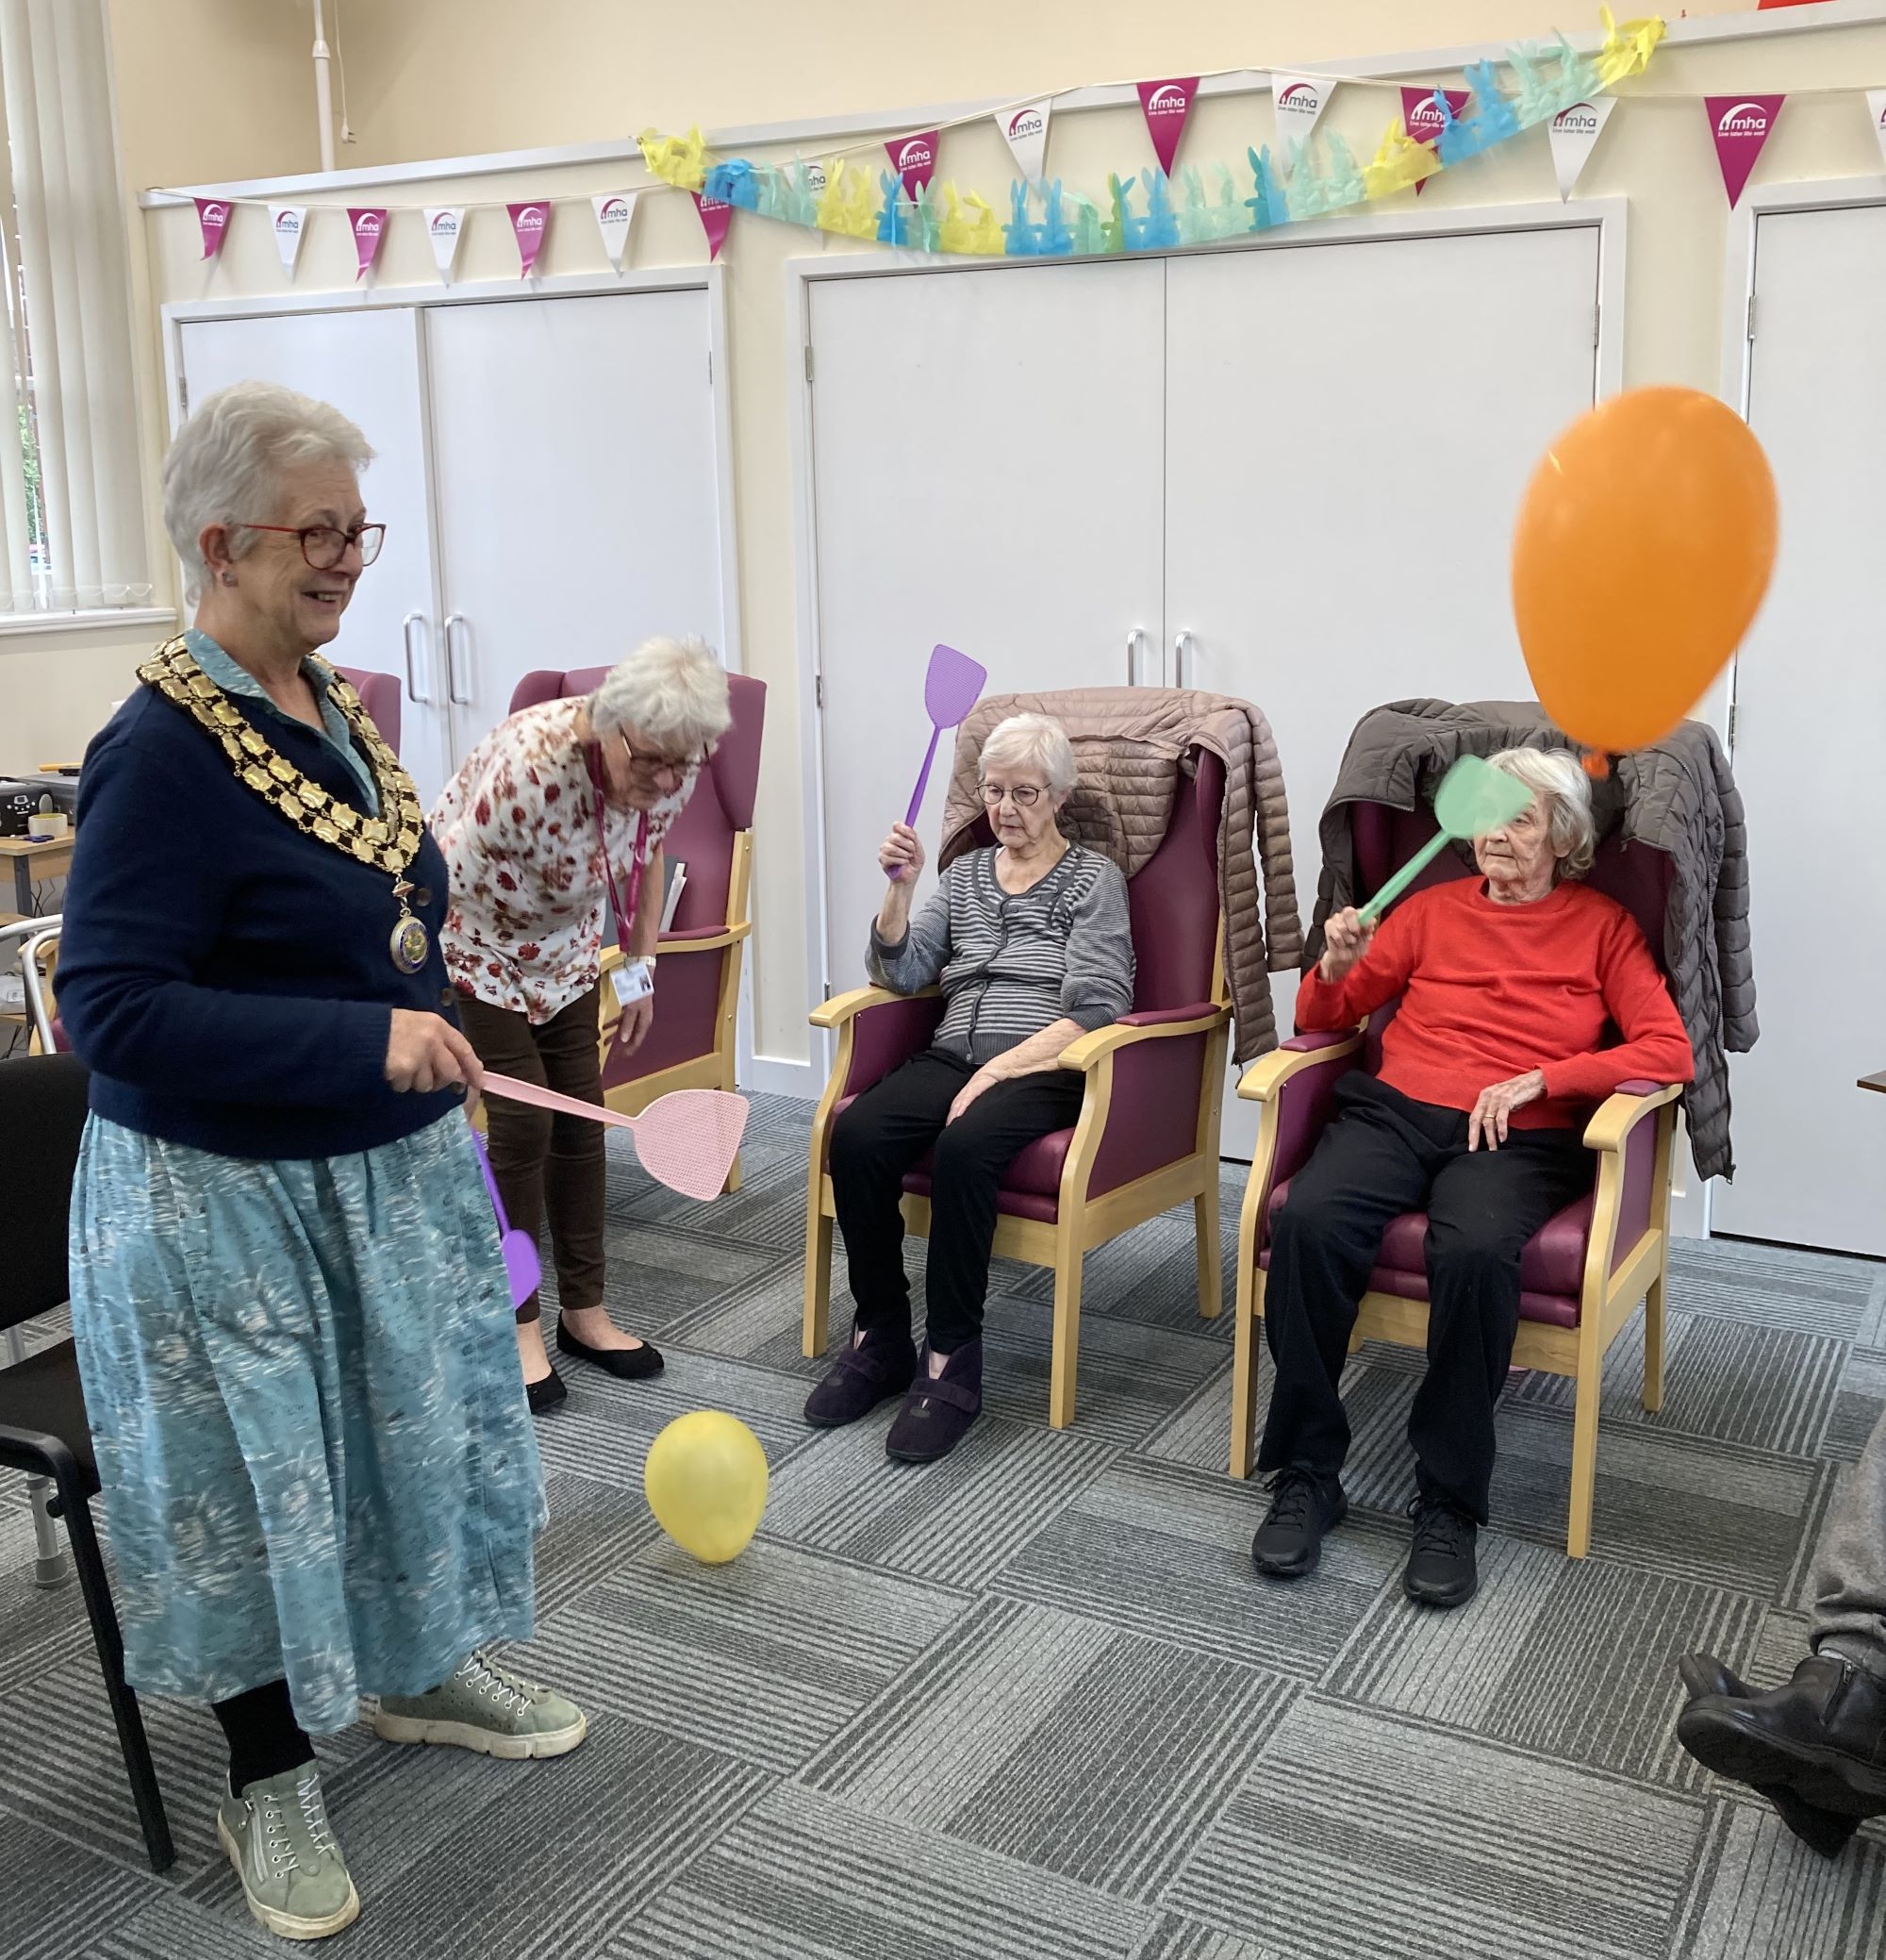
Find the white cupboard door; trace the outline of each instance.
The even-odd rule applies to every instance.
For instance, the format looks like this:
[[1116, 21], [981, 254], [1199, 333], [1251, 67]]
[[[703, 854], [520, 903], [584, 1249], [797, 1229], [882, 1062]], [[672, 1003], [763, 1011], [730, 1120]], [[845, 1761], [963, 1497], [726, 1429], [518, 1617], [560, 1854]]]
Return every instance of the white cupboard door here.
[[[820, 676], [826, 980], [834, 993], [863, 983], [867, 934], [885, 889], [875, 853], [892, 822], [904, 817], [929, 737], [922, 685], [932, 646], [944, 641], [984, 664], [991, 693], [1126, 683], [1132, 635], [1135, 680], [1158, 682], [1162, 624], [1164, 265], [1142, 261], [817, 280], [810, 289], [817, 653]], [[945, 734], [918, 824], [934, 857], [953, 744]]]
[[720, 555], [708, 300], [703, 289], [444, 306], [428, 309], [427, 329], [442, 591], [441, 651], [452, 694], [455, 746], [459, 758], [507, 714], [515, 684], [530, 670], [610, 666], [653, 635], [699, 635], [721, 649]]
[[[1595, 226], [1341, 241], [1173, 259], [1168, 270], [1166, 627], [1185, 684], [1254, 701], [1271, 722], [1287, 787], [1297, 885], [1307, 927], [1320, 874], [1318, 822], [1352, 726], [1368, 708], [1406, 697], [1524, 699], [1531, 692], [1513, 626], [1507, 573], [1512, 531], [1524, 485], [1550, 440], [1594, 401], [1598, 235]], [[1227, 1096], [1226, 1154], [1248, 1156], [1255, 1138], [1255, 1106]], [[1291, 1031], [1296, 974], [1272, 976], [1280, 1036]]]
[[275, 382], [334, 406], [359, 426], [377, 454], [359, 480], [370, 519], [387, 525], [381, 556], [361, 576], [329, 654], [339, 665], [398, 674], [403, 684], [400, 753], [426, 807], [443, 786], [448, 769], [444, 672], [433, 611], [433, 572], [417, 315], [411, 308], [391, 307], [183, 322], [179, 327], [180, 365], [190, 408], [200, 407], [212, 392], [240, 380]]
[[1886, 956], [1882, 877], [1876, 849], [1881, 733], [1886, 730], [1886, 558], [1879, 550], [1880, 457], [1886, 454], [1886, 365], [1880, 359], [1879, 321], [1886, 316], [1886, 208], [1877, 206], [1759, 216], [1756, 257], [1756, 336], [1750, 351], [1749, 419], [1776, 474], [1782, 531], [1772, 588], [1735, 664], [1735, 775], [1746, 806], [1753, 952], [1762, 1035], [1750, 1054], [1730, 1058], [1735, 1178], [1713, 1187], [1712, 1231], [1876, 1256], [1886, 1254], [1886, 1097], [1857, 1088], [1857, 1077], [1886, 1068], [1886, 1028], [1873, 1009]]

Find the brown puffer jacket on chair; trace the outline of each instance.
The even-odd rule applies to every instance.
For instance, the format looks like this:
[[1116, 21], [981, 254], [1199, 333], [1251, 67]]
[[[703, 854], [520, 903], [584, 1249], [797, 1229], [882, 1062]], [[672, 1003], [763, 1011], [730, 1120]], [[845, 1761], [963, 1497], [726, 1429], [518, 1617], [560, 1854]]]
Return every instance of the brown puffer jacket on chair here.
[[[1729, 762], [1712, 728], [1687, 720], [1663, 742], [1614, 757], [1611, 775], [1593, 784], [1594, 812], [1601, 839], [1620, 828], [1627, 842], [1642, 842], [1668, 855], [1674, 869], [1662, 958], [1696, 1059], [1696, 1077], [1682, 1098], [1696, 1168], [1702, 1176], [1733, 1175], [1728, 1055], [1749, 1051], [1759, 1035], [1752, 960], [1745, 815]], [[1417, 698], [1377, 707], [1357, 723], [1319, 824], [1323, 861], [1314, 922], [1305, 950], [1305, 965], [1322, 955], [1324, 921], [1357, 898], [1348, 804], [1368, 801], [1406, 810], [1432, 801], [1441, 777], [1461, 754], [1486, 756], [1510, 747], [1572, 748], [1537, 702], [1461, 704]]]
[[1284, 782], [1272, 734], [1262, 711], [1249, 703], [1196, 690], [1116, 687], [984, 696], [960, 728], [944, 811], [939, 871], [975, 843], [973, 834], [984, 814], [976, 770], [983, 744], [999, 722], [1017, 713], [1041, 713], [1061, 722], [1074, 748], [1080, 781], [1062, 816], [1063, 833], [1108, 855], [1129, 879], [1152, 856], [1166, 835], [1175, 795], [1195, 746], [1218, 756], [1226, 767], [1226, 785], [1217, 852], [1220, 907], [1226, 925], [1226, 972], [1235, 1023], [1234, 1055], [1240, 1064], [1278, 1045], [1266, 972], [1290, 971], [1301, 955], [1301, 928], [1294, 881]]

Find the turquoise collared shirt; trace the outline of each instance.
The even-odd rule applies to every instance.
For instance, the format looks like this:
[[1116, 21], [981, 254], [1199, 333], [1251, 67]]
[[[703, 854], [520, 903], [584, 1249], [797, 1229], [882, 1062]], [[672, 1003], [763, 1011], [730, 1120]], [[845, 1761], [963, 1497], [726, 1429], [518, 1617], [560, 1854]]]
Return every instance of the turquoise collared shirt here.
[[[367, 763], [353, 741], [351, 728], [327, 693], [335, 670], [317, 656], [305, 656], [302, 670], [311, 684], [322, 717], [323, 738], [346, 764], [364, 789], [369, 815], [379, 815], [378, 789]], [[192, 626], [183, 635], [189, 652], [204, 673], [226, 693], [239, 694], [261, 704], [268, 712], [285, 721], [294, 720], [270, 699], [258, 682], [207, 634]]]

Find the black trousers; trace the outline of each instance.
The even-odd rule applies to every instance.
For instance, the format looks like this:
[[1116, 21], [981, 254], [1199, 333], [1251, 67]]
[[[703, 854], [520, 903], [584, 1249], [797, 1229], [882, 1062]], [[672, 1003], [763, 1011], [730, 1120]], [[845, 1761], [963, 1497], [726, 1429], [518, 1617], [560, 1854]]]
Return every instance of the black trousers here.
[[834, 1129], [830, 1156], [836, 1217], [847, 1253], [858, 1328], [909, 1327], [911, 1296], [902, 1260], [902, 1179], [934, 1145], [927, 1287], [927, 1337], [934, 1352], [948, 1354], [981, 1332], [1001, 1175], [1016, 1155], [1038, 1137], [1074, 1125], [1081, 1108], [1085, 1079], [1075, 1071], [1051, 1069], [998, 1084], [982, 1094], [957, 1121], [945, 1125], [951, 1105], [976, 1071], [951, 1055], [932, 1048], [911, 1058], [862, 1095], [840, 1116]]
[[1267, 1471], [1296, 1465], [1332, 1476], [1344, 1462], [1351, 1434], [1337, 1388], [1358, 1307], [1387, 1225], [1397, 1215], [1425, 1208], [1430, 1220], [1424, 1254], [1431, 1299], [1427, 1371], [1410, 1412], [1409, 1428], [1422, 1495], [1444, 1498], [1484, 1524], [1495, 1450], [1494, 1408], [1510, 1363], [1519, 1318], [1520, 1255], [1527, 1241], [1551, 1216], [1591, 1188], [1593, 1166], [1577, 1130], [1514, 1128], [1497, 1151], [1466, 1152], [1466, 1115], [1413, 1100], [1371, 1077], [1356, 1074], [1337, 1086], [1338, 1114], [1292, 1186], [1275, 1225], [1265, 1301], [1266, 1333], [1277, 1373], [1257, 1467]]

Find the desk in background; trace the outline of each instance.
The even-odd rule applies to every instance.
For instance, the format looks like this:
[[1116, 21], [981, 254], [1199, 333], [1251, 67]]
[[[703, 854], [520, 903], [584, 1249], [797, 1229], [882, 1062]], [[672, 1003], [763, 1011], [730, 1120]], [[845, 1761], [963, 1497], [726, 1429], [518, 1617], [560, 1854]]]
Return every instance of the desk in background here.
[[33, 886], [39, 880], [66, 874], [71, 867], [74, 839], [70, 831], [65, 838], [37, 843], [25, 838], [0, 838], [0, 865], [10, 865], [12, 877], [14, 910], [24, 916], [34, 914]]

